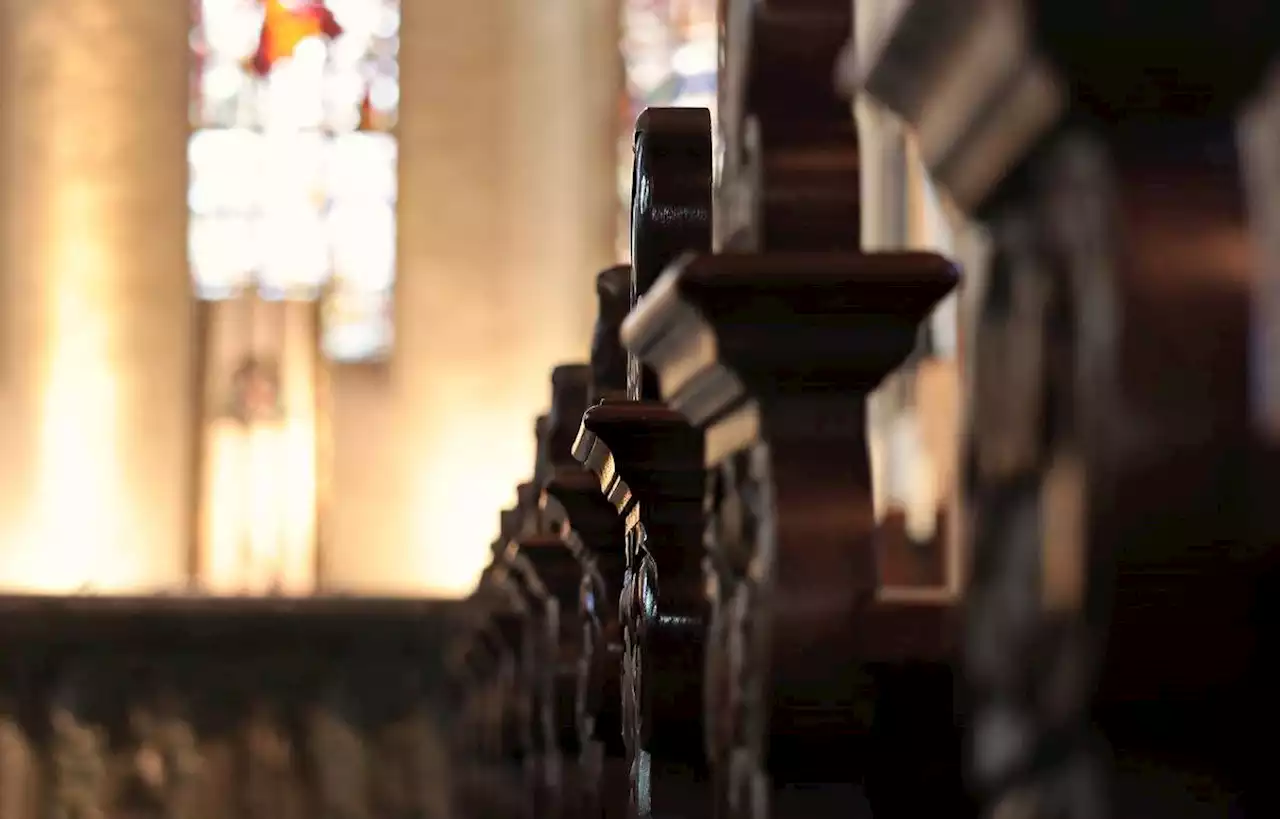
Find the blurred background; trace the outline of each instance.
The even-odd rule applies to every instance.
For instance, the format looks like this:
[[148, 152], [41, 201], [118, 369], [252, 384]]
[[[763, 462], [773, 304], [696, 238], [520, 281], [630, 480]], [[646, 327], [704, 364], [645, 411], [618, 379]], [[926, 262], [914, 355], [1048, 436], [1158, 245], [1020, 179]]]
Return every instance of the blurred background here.
[[473, 586], [504, 508], [533, 463], [533, 418], [547, 402], [549, 367], [585, 356], [594, 315], [593, 275], [624, 255], [631, 124], [645, 105], [714, 105], [716, 60], [715, 0], [0, 0], [0, 592], [463, 595]]

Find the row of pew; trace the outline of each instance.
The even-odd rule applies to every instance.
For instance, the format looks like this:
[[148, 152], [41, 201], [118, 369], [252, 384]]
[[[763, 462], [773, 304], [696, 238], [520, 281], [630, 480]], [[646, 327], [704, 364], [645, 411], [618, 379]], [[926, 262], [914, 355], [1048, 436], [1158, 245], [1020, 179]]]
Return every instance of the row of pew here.
[[[1280, 11], [1275, 3], [1054, 0], [729, 0], [722, 4], [718, 120], [703, 109], [648, 108], [635, 124], [630, 262], [598, 273], [598, 322], [588, 357], [553, 368], [531, 479], [519, 487], [449, 657], [457, 717], [453, 733], [458, 810], [475, 819], [590, 817], [1072, 817], [1277, 817], [1276, 553], [1280, 491]], [[876, 504], [868, 441], [868, 397], [893, 374], [921, 363], [930, 316], [956, 288], [963, 288], [956, 478], [932, 539], [913, 538]], [[986, 259], [965, 261], [867, 240], [873, 154], [850, 101], [902, 123], [945, 201], [987, 235]]]

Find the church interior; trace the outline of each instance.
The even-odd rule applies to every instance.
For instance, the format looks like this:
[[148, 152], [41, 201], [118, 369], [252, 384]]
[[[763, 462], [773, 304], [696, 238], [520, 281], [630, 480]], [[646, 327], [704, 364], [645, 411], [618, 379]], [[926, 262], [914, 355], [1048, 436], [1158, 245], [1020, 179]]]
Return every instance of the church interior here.
[[640, 0], [0, 0], [0, 819], [1273, 819], [1280, 816], [1280, 663], [1280, 4], [1260, 0]]

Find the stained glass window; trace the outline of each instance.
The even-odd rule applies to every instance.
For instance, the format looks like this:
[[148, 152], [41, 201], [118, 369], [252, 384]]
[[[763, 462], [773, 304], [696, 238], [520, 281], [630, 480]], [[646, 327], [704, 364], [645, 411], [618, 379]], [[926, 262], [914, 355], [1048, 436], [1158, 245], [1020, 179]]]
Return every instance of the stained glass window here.
[[[626, 96], [622, 105], [623, 122], [618, 175], [619, 193], [623, 201], [624, 221], [630, 197], [633, 125], [640, 112], [647, 106], [672, 106], [705, 107], [712, 109], [714, 122], [718, 49], [717, 30], [717, 0], [623, 0], [621, 47], [626, 77]], [[620, 231], [625, 246], [627, 230]]]
[[197, 292], [203, 299], [226, 299], [253, 287], [265, 298], [323, 299], [322, 348], [336, 361], [378, 358], [389, 350], [392, 332], [390, 313], [395, 264], [397, 144], [392, 134], [398, 107], [399, 0], [194, 0], [192, 135], [189, 146], [190, 262]]

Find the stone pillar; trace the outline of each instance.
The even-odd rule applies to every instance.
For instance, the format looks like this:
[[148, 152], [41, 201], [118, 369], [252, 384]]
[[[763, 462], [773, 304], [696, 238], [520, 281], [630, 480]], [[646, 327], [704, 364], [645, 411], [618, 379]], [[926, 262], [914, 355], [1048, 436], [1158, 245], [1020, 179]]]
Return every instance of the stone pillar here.
[[[321, 574], [327, 589], [400, 593], [465, 594], [487, 558], [499, 509], [511, 503], [515, 485], [529, 476], [533, 462], [532, 421], [548, 400], [546, 375], [556, 362], [586, 357], [594, 314], [594, 274], [612, 260], [614, 245], [614, 120], [619, 76], [612, 24], [616, 11], [609, 0], [556, 0], [549, 5], [517, 0], [474, 0], [464, 3], [404, 0], [401, 28], [400, 229], [395, 348], [385, 388], [377, 373], [335, 373], [333, 385], [333, 503], [326, 517]], [[358, 416], [378, 405], [383, 388], [391, 397], [386, 426], [362, 422]]]
[[[370, 445], [382, 444], [379, 469], [367, 462], [361, 465], [382, 477], [354, 495], [335, 461], [334, 512], [322, 556], [325, 585], [338, 590], [412, 594], [462, 589], [473, 572], [465, 552], [477, 518], [491, 520], [503, 497], [491, 491], [486, 505], [483, 467], [465, 447], [468, 436], [500, 402], [492, 399], [504, 373], [495, 370], [512, 340], [503, 326], [514, 306], [507, 288], [506, 163], [510, 104], [507, 65], [511, 20], [504, 0], [474, 0], [464, 3], [404, 0], [401, 25], [399, 264], [395, 310], [395, 343], [387, 387], [393, 436], [376, 435]], [[334, 442], [357, 433], [335, 415]], [[336, 411], [350, 403], [335, 397]]]
[[[518, 254], [516, 275], [526, 280], [527, 294], [518, 318], [525, 349], [521, 362], [584, 359], [595, 317], [596, 303], [595, 274], [615, 261], [617, 222], [617, 112], [623, 81], [619, 50], [619, 4], [616, 0], [547, 0], [535, 3], [510, 0], [514, 11], [516, 36], [513, 43], [513, 92], [511, 160], [512, 207], [510, 212], [513, 248]], [[518, 373], [541, 405], [546, 403], [547, 372], [526, 366]]]
[[186, 162], [188, 71], [188, 4], [133, 0], [0, 0], [0, 453], [0, 585], [62, 591], [87, 585], [106, 591], [176, 586], [187, 578], [193, 506], [193, 312], [186, 258]]

